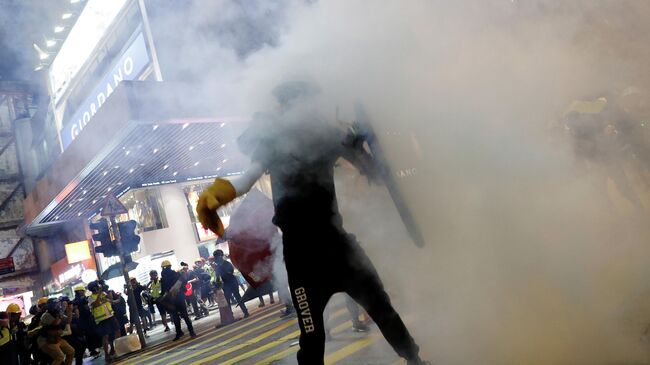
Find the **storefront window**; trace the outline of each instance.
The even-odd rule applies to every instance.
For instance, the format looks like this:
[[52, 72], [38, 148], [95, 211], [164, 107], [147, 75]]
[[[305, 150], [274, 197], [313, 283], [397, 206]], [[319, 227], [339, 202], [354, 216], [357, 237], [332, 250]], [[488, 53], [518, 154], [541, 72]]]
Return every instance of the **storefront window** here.
[[128, 215], [123, 215], [118, 217], [118, 221], [136, 220], [139, 230], [143, 232], [166, 228], [168, 225], [160, 192], [158, 188], [145, 189], [131, 190], [120, 198], [120, 200], [128, 210]]

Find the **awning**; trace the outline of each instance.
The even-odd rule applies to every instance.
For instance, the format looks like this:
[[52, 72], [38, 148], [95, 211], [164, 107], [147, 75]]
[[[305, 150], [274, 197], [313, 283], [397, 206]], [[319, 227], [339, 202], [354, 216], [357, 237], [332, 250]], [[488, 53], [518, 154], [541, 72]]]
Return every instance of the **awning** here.
[[71, 144], [51, 167], [47, 175], [40, 180], [25, 201], [25, 233], [32, 235], [46, 234], [53, 226], [63, 222], [89, 217], [99, 212], [106, 194], [122, 195], [130, 189], [225, 176], [240, 173], [248, 160], [238, 152], [235, 141], [247, 124], [245, 117], [223, 114], [209, 108], [214, 104], [199, 98], [186, 87], [181, 85], [157, 82], [123, 81]]

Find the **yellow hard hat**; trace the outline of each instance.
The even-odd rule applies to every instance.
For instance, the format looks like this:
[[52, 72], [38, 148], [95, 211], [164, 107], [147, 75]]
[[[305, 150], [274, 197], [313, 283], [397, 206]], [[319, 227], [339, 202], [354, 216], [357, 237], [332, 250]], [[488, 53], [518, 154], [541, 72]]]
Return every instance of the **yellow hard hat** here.
[[39, 304], [39, 306], [47, 303], [48, 302], [48, 298], [46, 297], [42, 297], [38, 299], [37, 304], [38, 306]]
[[6, 312], [11, 313], [16, 313], [21, 314], [22, 312], [18, 304], [14, 303], [12, 303], [8, 305], [6, 309]]
[[85, 293], [86, 289], [85, 286], [81, 284], [80, 284], [76, 286], [75, 285], [74, 290], [75, 292], [80, 291], [84, 291]]
[[162, 260], [161, 267], [164, 267], [162, 268], [167, 267], [168, 267], [172, 266], [171, 262], [168, 260], [164, 260], [163, 262]]

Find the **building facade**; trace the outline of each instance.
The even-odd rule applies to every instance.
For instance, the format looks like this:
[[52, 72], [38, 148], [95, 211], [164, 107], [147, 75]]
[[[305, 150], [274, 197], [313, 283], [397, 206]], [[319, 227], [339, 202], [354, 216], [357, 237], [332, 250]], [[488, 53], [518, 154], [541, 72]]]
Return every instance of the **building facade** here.
[[29, 306], [33, 295], [32, 289], [39, 280], [38, 269], [33, 240], [29, 237], [21, 237], [17, 232], [18, 227], [23, 223], [23, 201], [25, 197], [25, 188], [22, 175], [21, 167], [18, 162], [19, 150], [17, 146], [17, 134], [30, 120], [34, 114], [36, 108], [33, 96], [33, 87], [25, 83], [17, 82], [0, 81], [0, 308], [11, 302], [17, 303], [22, 307]]
[[[36, 115], [21, 136], [24, 148], [25, 183], [28, 188], [25, 203], [25, 219], [20, 231], [23, 236], [43, 243], [35, 246], [41, 267], [48, 268], [40, 274], [46, 295], [68, 293], [73, 285], [95, 279], [118, 260], [114, 257], [107, 257], [95, 252], [89, 223], [100, 219], [106, 197], [116, 195], [129, 212], [118, 216], [117, 221], [136, 220], [141, 241], [139, 251], [131, 254], [138, 266], [130, 274], [146, 282], [150, 269], [159, 269], [161, 260], [193, 262], [199, 256], [207, 257], [217, 245], [217, 237], [201, 227], [194, 212], [199, 193], [217, 176], [228, 176], [240, 173], [247, 160], [237, 151], [235, 140], [247, 124], [248, 116], [215, 107], [214, 103], [193, 91], [191, 82], [176, 69], [174, 47], [183, 39], [171, 39], [164, 23], [175, 11], [174, 7], [156, 5], [154, 1], [119, 0], [110, 2], [89, 0], [52, 62], [46, 69], [49, 101], [45, 111]], [[123, 283], [121, 277], [111, 279], [109, 285], [120, 288]], [[269, 192], [268, 182], [262, 181], [257, 187]], [[72, 247], [82, 247], [80, 254], [71, 254]], [[198, 75], [203, 71], [198, 67], [190, 73]], [[227, 224], [229, 212], [221, 212]]]

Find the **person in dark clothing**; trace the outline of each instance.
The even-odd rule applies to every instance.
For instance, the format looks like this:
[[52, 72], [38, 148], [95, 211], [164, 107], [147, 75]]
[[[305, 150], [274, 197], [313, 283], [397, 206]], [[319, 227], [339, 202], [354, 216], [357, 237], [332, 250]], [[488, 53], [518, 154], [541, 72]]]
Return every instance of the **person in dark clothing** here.
[[195, 317], [194, 320], [197, 320], [209, 315], [209, 311], [202, 301], [199, 301], [198, 295], [200, 294], [201, 286], [200, 280], [194, 270], [189, 270], [188, 264], [184, 262], [181, 262], [181, 274], [187, 282], [185, 298], [187, 303], [191, 305], [193, 313]]
[[9, 332], [15, 344], [15, 348], [16, 360], [18, 364], [23, 365], [23, 364], [28, 365], [30, 361], [29, 343], [27, 333], [27, 327], [23, 321], [21, 321], [22, 309], [15, 303], [10, 303], [7, 308], [6, 311], [9, 317]]
[[205, 261], [203, 258], [197, 258], [195, 261], [195, 265], [193, 271], [193, 275], [198, 279], [196, 285], [193, 284], [193, 288], [195, 288], [195, 292], [200, 299], [201, 300], [203, 309], [206, 317], [209, 313], [205, 304], [211, 300], [211, 287], [210, 283], [211, 277], [208, 271], [206, 270]]
[[84, 332], [81, 328], [81, 324], [78, 312], [77, 312], [75, 307], [68, 297], [64, 296], [59, 299], [62, 313], [69, 313], [70, 334], [63, 336], [63, 339], [67, 341], [69, 345], [73, 347], [75, 351], [75, 355], [74, 356], [76, 365], [83, 365], [84, 354], [87, 347], [87, 341]]
[[181, 274], [171, 269], [171, 264], [168, 260], [164, 260], [161, 265], [162, 269], [161, 274], [161, 293], [163, 302], [168, 303], [169, 314], [171, 315], [175, 327], [176, 335], [173, 341], [176, 341], [181, 338], [184, 334], [181, 328], [180, 320], [182, 317], [185, 322], [191, 337], [194, 338], [196, 337], [192, 324], [188, 314], [184, 296], [184, 286], [186, 283], [182, 278]]
[[142, 293], [147, 290], [145, 286], [141, 285], [137, 280], [135, 277], [129, 279], [133, 290], [136, 307], [137, 314], [141, 320], [143, 325], [143, 330], [148, 331], [152, 327], [153, 327], [151, 315], [148, 310], [145, 309], [142, 297]]
[[[297, 357], [300, 365], [320, 365], [324, 364], [325, 337], [323, 311], [330, 297], [336, 292], [345, 292], [366, 309], [397, 354], [406, 359], [408, 365], [427, 364], [419, 358], [419, 349], [402, 320], [393, 307], [375, 268], [355, 238], [344, 230], [336, 199], [334, 180], [334, 167], [339, 158], [345, 158], [370, 179], [377, 179], [378, 171], [370, 153], [365, 150], [363, 138], [354, 130], [344, 131], [329, 123], [319, 110], [315, 98], [320, 90], [312, 83], [299, 81], [285, 84], [273, 90], [281, 109], [276, 113], [257, 116], [250, 127], [238, 139], [241, 151], [251, 157], [252, 164], [242, 176], [232, 181], [219, 178], [201, 194], [196, 210], [203, 226], [222, 236], [225, 231], [217, 213], [217, 208], [248, 192], [256, 181], [266, 172], [270, 174], [275, 211], [273, 222], [283, 231], [283, 250], [293, 302], [296, 309], [301, 332]], [[311, 249], [304, 249], [307, 243]]]
[[224, 252], [219, 249], [213, 252], [217, 277], [221, 279], [225, 298], [229, 301], [232, 296], [241, 309], [245, 317], [249, 317], [249, 313], [245, 304], [242, 300], [239, 290], [239, 284], [237, 279], [234, 274], [234, 268], [232, 264], [224, 258]]
[[18, 365], [18, 354], [16, 342], [12, 335], [9, 316], [9, 313], [2, 311], [0, 314], [0, 352], [2, 355], [3, 360], [2, 364], [13, 365]]
[[150, 281], [148, 285], [149, 291], [150, 289], [152, 299], [161, 317], [161, 320], [166, 332], [168, 332], [169, 328], [167, 324], [167, 310], [164, 305], [160, 301], [162, 296], [161, 283], [158, 277], [157, 271], [151, 269], [150, 274]]
[[84, 334], [86, 341], [86, 345], [90, 352], [91, 356], [99, 355], [97, 349], [102, 346], [102, 339], [96, 332], [94, 318], [88, 303], [88, 298], [86, 295], [86, 289], [83, 285], [79, 285], [74, 288], [75, 293], [75, 297], [72, 301], [72, 303], [77, 321], [77, 326]]

